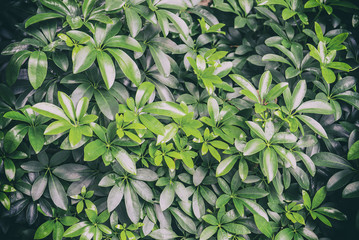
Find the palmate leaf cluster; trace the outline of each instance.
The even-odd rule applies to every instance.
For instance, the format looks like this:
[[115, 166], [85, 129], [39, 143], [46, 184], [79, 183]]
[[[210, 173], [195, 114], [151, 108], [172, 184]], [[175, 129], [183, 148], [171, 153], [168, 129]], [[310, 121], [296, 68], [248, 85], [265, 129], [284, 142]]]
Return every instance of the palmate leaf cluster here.
[[257, 239], [294, 240], [337, 239], [335, 232], [340, 230], [340, 221], [354, 227], [358, 206], [347, 212], [341, 203], [343, 199], [359, 197], [359, 112], [358, 73], [359, 59], [358, 42], [359, 8], [354, 1], [320, 0], [214, 0], [206, 7], [197, 0], [34, 0], [32, 5], [35, 11], [16, 26], [24, 38], [12, 42], [1, 51], [9, 59], [1, 69], [0, 96], [0, 233], [7, 239], [122, 239]]

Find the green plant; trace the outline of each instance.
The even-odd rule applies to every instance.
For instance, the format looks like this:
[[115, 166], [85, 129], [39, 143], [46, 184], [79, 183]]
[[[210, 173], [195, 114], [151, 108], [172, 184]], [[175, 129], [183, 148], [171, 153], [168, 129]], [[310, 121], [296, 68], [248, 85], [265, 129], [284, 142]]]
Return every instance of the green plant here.
[[356, 205], [349, 210], [342, 201], [359, 197], [358, 171], [359, 147], [358, 123], [359, 109], [358, 76], [359, 56], [356, 45], [358, 37], [357, 7], [354, 1], [240, 0], [216, 0], [207, 7], [198, 5], [201, 0], [33, 0], [26, 20], [16, 26], [23, 35], [1, 50], [7, 65], [0, 68], [0, 138], [0, 230], [6, 239], [110, 239], [258, 239], [288, 240], [350, 239], [349, 234], [357, 234], [355, 229], [342, 229], [338, 221], [355, 222], [353, 212], [359, 212]]

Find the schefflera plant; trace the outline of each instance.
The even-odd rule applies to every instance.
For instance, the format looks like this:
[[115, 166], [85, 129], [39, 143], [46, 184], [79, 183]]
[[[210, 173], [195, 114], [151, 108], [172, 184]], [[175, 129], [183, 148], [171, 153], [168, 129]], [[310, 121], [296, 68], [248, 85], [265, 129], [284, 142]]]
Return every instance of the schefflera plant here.
[[98, 116], [91, 114], [87, 114], [87, 110], [89, 105], [89, 99], [85, 97], [81, 98], [75, 108], [73, 102], [69, 96], [63, 92], [59, 91], [58, 94], [58, 99], [62, 109], [55, 105], [50, 103], [43, 102], [35, 104], [32, 109], [40, 114], [45, 116], [57, 120], [48, 125], [44, 132], [44, 135], [56, 135], [60, 134], [62, 135], [68, 132], [68, 137], [63, 141], [62, 145], [66, 144], [66, 142], [69, 142], [70, 146], [73, 147], [82, 142], [83, 144], [86, 140], [82, 136], [90, 137], [94, 134], [89, 124], [97, 120]]

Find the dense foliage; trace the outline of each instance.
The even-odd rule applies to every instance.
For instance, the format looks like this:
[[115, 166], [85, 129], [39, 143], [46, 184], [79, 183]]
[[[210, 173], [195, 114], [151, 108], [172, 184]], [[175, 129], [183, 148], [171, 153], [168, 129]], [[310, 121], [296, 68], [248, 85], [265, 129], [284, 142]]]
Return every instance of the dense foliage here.
[[[122, 239], [273, 239], [277, 240], [354, 239], [359, 230], [359, 208], [356, 202], [359, 196], [359, 107], [358, 78], [359, 56], [359, 8], [354, 1], [326, 0], [214, 0], [207, 4], [198, 0], [42, 0], [22, 1], [10, 0], [3, 4], [0, 35], [2, 42], [0, 97], [0, 227], [1, 239]], [[17, 18], [11, 12], [18, 12]]]

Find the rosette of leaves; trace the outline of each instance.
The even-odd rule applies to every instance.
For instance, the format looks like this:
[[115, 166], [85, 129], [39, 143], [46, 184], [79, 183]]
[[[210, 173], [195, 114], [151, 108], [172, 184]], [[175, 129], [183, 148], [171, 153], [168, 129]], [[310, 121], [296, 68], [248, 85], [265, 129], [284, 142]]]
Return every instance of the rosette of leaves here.
[[93, 161], [102, 156], [102, 160], [106, 166], [112, 163], [115, 158], [128, 173], [136, 174], [136, 164], [132, 156], [124, 149], [120, 146], [136, 146], [137, 143], [133, 144], [129, 143], [130, 139], [124, 139], [127, 140], [127, 144], [123, 144], [123, 141], [119, 141], [116, 137], [115, 133], [116, 129], [115, 123], [109, 124], [108, 128], [106, 129], [95, 123], [94, 122], [91, 126], [93, 130], [98, 138], [95, 140], [87, 144], [84, 149], [84, 161]]
[[69, 136], [64, 140], [62, 146], [66, 149], [66, 144], [69, 145], [69, 148], [78, 147], [82, 145], [87, 141], [86, 137], [91, 137], [93, 133], [92, 129], [88, 124], [94, 122], [98, 117], [95, 115], [87, 114], [87, 110], [89, 105], [89, 100], [85, 97], [80, 100], [75, 108], [74, 104], [70, 97], [66, 94], [59, 91], [58, 94], [58, 99], [62, 108], [62, 109], [53, 104], [42, 102], [44, 103], [38, 103], [33, 106], [32, 109], [40, 114], [53, 119], [56, 119], [57, 121], [51, 123], [45, 130], [44, 135], [54, 135], [63, 134], [69, 131]]
[[347, 48], [342, 44], [348, 36], [348, 33], [342, 33], [338, 35], [331, 39], [324, 36], [321, 26], [315, 21], [315, 30], [316, 36], [319, 41], [317, 49], [312, 44], [308, 44], [310, 51], [310, 55], [320, 63], [321, 72], [324, 79], [327, 83], [331, 83], [335, 82], [336, 78], [335, 74], [332, 69], [340, 70], [347, 72], [351, 70], [351, 66], [346, 63], [342, 62], [334, 62], [336, 55], [337, 50], [342, 50]]
[[63, 233], [63, 237], [75, 237], [80, 236], [83, 238], [98, 240], [103, 239], [104, 235], [107, 236], [112, 234], [112, 230], [104, 224], [110, 216], [109, 212], [106, 210], [99, 214], [97, 208], [95, 207], [91, 209], [85, 209], [86, 214], [88, 221], [83, 221], [73, 224]]
[[[0, 89], [0, 136], [1, 140], [0, 189], [0, 231], [6, 231], [5, 238], [12, 238], [85, 239], [247, 239], [309, 239], [346, 237], [332, 220], [334, 231], [328, 231], [329, 219], [342, 220], [346, 217], [337, 210], [348, 209], [339, 197], [352, 198], [358, 197], [357, 150], [358, 103], [356, 74], [358, 55], [356, 48], [357, 22], [354, 5], [344, 1], [300, 1], [284, 0], [276, 1], [228, 0], [215, 1], [208, 7], [195, 6], [201, 0], [34, 0], [28, 18], [18, 26], [21, 35], [2, 51]], [[5, 44], [12, 34], [2, 30], [1, 34]], [[59, 128], [51, 135], [46, 135], [56, 124]], [[330, 193], [326, 198], [323, 184]], [[17, 131], [20, 124], [25, 131]], [[351, 211], [347, 218], [353, 220]]]
[[141, 209], [142, 209], [141, 205], [140, 198], [147, 202], [152, 203], [154, 199], [154, 195], [152, 189], [148, 186], [147, 182], [152, 182], [157, 180], [158, 178], [156, 173], [149, 169], [137, 169], [136, 175], [131, 174], [127, 172], [117, 163], [111, 165], [114, 172], [106, 174], [99, 182], [99, 186], [104, 187], [112, 187], [108, 195], [107, 204], [107, 208], [109, 212], [112, 212], [121, 202], [123, 198], [124, 200], [127, 214], [130, 220], [135, 224], [139, 222], [140, 218]]
[[[43, 116], [37, 115], [35, 113], [29, 106], [25, 106], [27, 107], [22, 108], [20, 113], [16, 111], [10, 111], [4, 114], [4, 117], [13, 120], [22, 122], [25, 124], [19, 124], [8, 132], [5, 136], [7, 144], [11, 142], [12, 148], [17, 148], [17, 144], [21, 142], [26, 135], [27, 134], [30, 143], [36, 154], [40, 152], [43, 147], [45, 142], [44, 133], [46, 126], [44, 125], [49, 119]], [[11, 151], [13, 149], [7, 149]], [[17, 140], [14, 139], [17, 138]]]
[[203, 216], [202, 219], [210, 225], [201, 232], [200, 239], [205, 240], [211, 238], [216, 233], [217, 239], [229, 238], [240, 239], [245, 239], [239, 235], [246, 235], [250, 233], [250, 230], [245, 226], [241, 224], [235, 223], [235, 221], [239, 216], [235, 214], [233, 209], [227, 212], [223, 206], [218, 211], [216, 215], [214, 214], [212, 215], [208, 214]]
[[252, 14], [250, 14], [254, 4], [254, 0], [234, 1], [228, 1], [228, 3], [226, 3], [222, 0], [216, 0], [214, 1], [213, 2], [213, 7], [222, 11], [223, 12], [228, 12], [233, 13], [237, 15], [239, 15], [234, 18], [234, 27], [237, 28], [242, 28], [247, 25], [251, 30], [255, 31], [257, 27], [257, 22], [255, 16]]
[[73, 182], [78, 181], [83, 177], [88, 175], [91, 173], [90, 169], [86, 166], [79, 164], [70, 163], [66, 164], [63, 164], [68, 158], [70, 154], [68, 151], [61, 151], [55, 154], [49, 159], [47, 153], [43, 151], [38, 155], [38, 161], [28, 161], [22, 164], [21, 167], [24, 170], [30, 173], [36, 173], [36, 179], [31, 187], [31, 196], [34, 202], [42, 197], [45, 197], [44, 193], [47, 188], [51, 199], [56, 206], [66, 211], [68, 207], [68, 200], [66, 192], [64, 187], [61, 182], [58, 178]]

